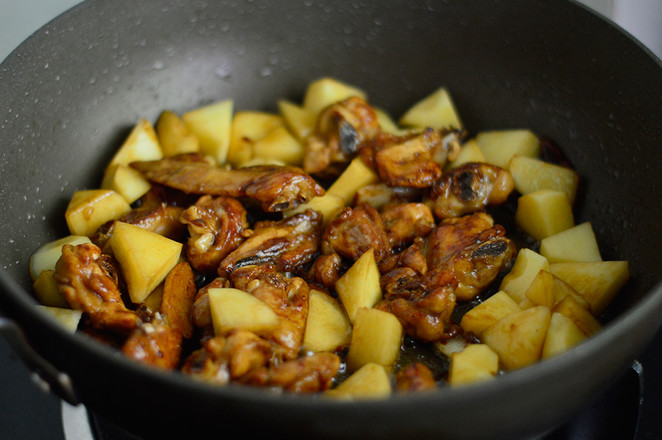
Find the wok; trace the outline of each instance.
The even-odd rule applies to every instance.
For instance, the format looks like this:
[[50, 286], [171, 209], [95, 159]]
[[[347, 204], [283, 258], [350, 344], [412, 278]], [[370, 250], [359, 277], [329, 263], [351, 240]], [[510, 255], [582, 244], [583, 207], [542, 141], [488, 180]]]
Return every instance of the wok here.
[[[657, 255], [662, 243], [659, 227], [662, 156], [658, 150], [662, 134], [662, 64], [635, 40], [575, 2], [529, 0], [345, 2], [315, 1], [144, 1], [86, 1], [43, 27], [9, 56], [0, 68], [0, 131], [3, 216], [0, 228], [2, 330], [30, 365], [47, 380], [55, 392], [144, 437], [204, 434], [215, 430], [293, 438], [504, 438], [526, 438], [552, 430], [604, 390], [626, 370], [660, 327], [662, 308], [661, 271]], [[480, 385], [368, 402], [332, 402], [318, 398], [284, 395], [243, 387], [211, 387], [180, 376], [146, 368], [83, 336], [69, 334], [35, 310], [27, 267], [29, 257], [39, 245], [68, 234], [62, 215], [74, 190], [98, 187], [102, 169], [140, 116], [155, 121], [163, 108], [180, 113], [216, 100], [233, 97], [236, 109], [274, 110], [278, 98], [299, 100], [308, 81], [330, 75], [367, 90], [371, 101], [398, 116], [415, 101], [444, 84], [450, 91], [469, 131], [524, 127], [556, 141], [583, 177], [575, 221], [591, 220], [605, 259], [628, 259], [633, 277], [603, 317], [604, 331], [561, 356]]]

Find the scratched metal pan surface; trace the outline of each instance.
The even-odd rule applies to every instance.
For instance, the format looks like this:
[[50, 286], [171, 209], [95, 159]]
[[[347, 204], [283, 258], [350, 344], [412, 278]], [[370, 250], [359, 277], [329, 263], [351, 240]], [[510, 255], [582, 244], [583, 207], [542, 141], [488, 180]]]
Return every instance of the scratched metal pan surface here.
[[[0, 225], [1, 303], [5, 323], [15, 323], [38, 356], [71, 380], [69, 399], [82, 402], [104, 417], [143, 437], [232, 431], [275, 438], [376, 438], [505, 439], [528, 438], [550, 430], [582, 408], [622, 374], [659, 329], [662, 304], [660, 280], [662, 157], [659, 147], [662, 136], [662, 64], [626, 33], [574, 2], [517, 0], [445, 1], [284, 1], [118, 0], [84, 2], [40, 29], [7, 58], [0, 68], [0, 193], [3, 207]], [[365, 89], [373, 101], [397, 116], [413, 102], [443, 85], [450, 90], [468, 131], [526, 127], [557, 142], [583, 177], [575, 221], [591, 220], [605, 259], [628, 259], [633, 278], [606, 314], [604, 330], [584, 344], [556, 358], [500, 377], [491, 383], [369, 402], [338, 402], [312, 397], [283, 395], [246, 387], [211, 387], [180, 376], [145, 368], [82, 336], [68, 334], [34, 311], [27, 266], [29, 257], [39, 245], [68, 234], [62, 215], [74, 190], [97, 187], [102, 169], [139, 117], [154, 121], [164, 108], [180, 113], [220, 99], [233, 98], [237, 109], [274, 110], [278, 98], [301, 99], [306, 83], [322, 76], [333, 76]]]

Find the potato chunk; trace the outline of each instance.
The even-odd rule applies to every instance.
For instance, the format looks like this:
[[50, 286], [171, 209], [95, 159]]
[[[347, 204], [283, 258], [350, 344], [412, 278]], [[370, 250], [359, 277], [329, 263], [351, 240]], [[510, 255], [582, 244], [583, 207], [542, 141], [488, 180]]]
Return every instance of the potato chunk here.
[[279, 113], [283, 118], [286, 125], [291, 132], [296, 136], [299, 141], [303, 142], [306, 137], [313, 132], [316, 122], [316, 114], [288, 101], [280, 100], [278, 104]]
[[372, 308], [360, 308], [357, 313], [353, 328], [349, 350], [347, 357], [347, 366], [350, 371], [354, 371], [369, 363], [377, 363], [390, 369], [398, 357], [403, 335], [403, 328], [398, 319], [391, 313]]
[[172, 156], [180, 154], [199, 152], [200, 148], [198, 139], [189, 129], [182, 119], [178, 115], [171, 111], [165, 110], [161, 114], [156, 124], [156, 131], [164, 156]]
[[162, 158], [163, 154], [157, 135], [153, 126], [150, 122], [143, 118], [134, 127], [122, 145], [111, 160], [108, 167], [120, 164], [123, 165], [128, 165], [132, 162], [137, 161], [143, 161], [158, 160]]
[[593, 335], [601, 329], [601, 325], [593, 315], [572, 296], [568, 295], [556, 305], [552, 310], [554, 313], [558, 313], [570, 319], [587, 337]]
[[517, 303], [505, 292], [499, 291], [464, 314], [460, 322], [460, 326], [465, 332], [472, 333], [480, 338], [485, 329], [509, 314], [517, 312], [521, 310]]
[[252, 111], [239, 111], [234, 116], [232, 120], [230, 141], [227, 159], [233, 167], [240, 167], [250, 160], [254, 157], [254, 144], [263, 138], [275, 128], [282, 127], [284, 123], [282, 117], [278, 115], [266, 112]]
[[233, 109], [233, 101], [229, 99], [214, 103], [192, 110], [182, 115], [182, 119], [192, 133], [197, 137], [201, 154], [214, 158], [218, 164], [226, 164], [230, 140]]
[[322, 196], [314, 197], [308, 202], [300, 205], [296, 208], [285, 212], [284, 217], [290, 217], [296, 214], [304, 212], [308, 209], [312, 209], [323, 215], [323, 225], [324, 227], [340, 213], [345, 206], [345, 202], [341, 197], [327, 192]]
[[487, 131], [478, 133], [475, 138], [485, 158], [485, 162], [504, 168], [508, 168], [508, 164], [514, 156], [527, 157], [536, 158], [540, 153], [540, 142], [537, 136], [529, 130], [523, 129], [513, 129], [509, 130]]
[[543, 239], [540, 244], [540, 253], [547, 259], [550, 264], [560, 262], [577, 262], [602, 261], [596, 238], [592, 226], [590, 222], [583, 223]]
[[484, 344], [470, 344], [465, 349], [460, 352], [452, 354], [451, 359], [449, 373], [449, 382], [451, 386], [461, 385], [479, 382], [489, 380], [495, 378], [498, 370], [499, 362], [499, 357], [490, 347]]
[[549, 189], [562, 191], [566, 193], [571, 204], [575, 202], [579, 180], [579, 176], [576, 171], [569, 168], [543, 161], [534, 157], [518, 156], [514, 156], [508, 164], [508, 168], [513, 178], [515, 185], [515, 189], [522, 194], [526, 194], [543, 189]]
[[477, 143], [473, 138], [463, 144], [461, 147], [457, 157], [454, 161], [448, 163], [447, 169], [452, 169], [468, 163], [476, 163], [485, 162], [485, 158]]
[[327, 190], [327, 194], [332, 194], [342, 198], [346, 205], [351, 204], [355, 194], [361, 188], [379, 181], [379, 177], [376, 172], [364, 163], [359, 155], [352, 160], [348, 166]]
[[277, 160], [287, 165], [301, 166], [304, 155], [304, 146], [299, 140], [295, 138], [285, 126], [280, 126], [271, 131], [253, 145], [253, 152], [254, 158], [258, 158], [266, 160]]
[[151, 188], [150, 182], [146, 179], [136, 170], [126, 165], [118, 164], [110, 167], [105, 171], [101, 186], [102, 189], [107, 189], [112, 190], [123, 196], [127, 203], [131, 204], [148, 192]]
[[380, 285], [380, 273], [374, 257], [374, 251], [370, 249], [360, 256], [354, 263], [336, 283], [335, 288], [351, 322], [354, 323], [359, 309], [364, 307], [367, 308], [373, 307], [382, 297], [382, 293]]
[[350, 97], [357, 96], [367, 101], [367, 94], [362, 90], [354, 86], [345, 83], [333, 78], [325, 77], [314, 81], [309, 84], [305, 93], [303, 101], [303, 108], [316, 115], [323, 109], [332, 104]]
[[267, 304], [251, 294], [235, 288], [209, 288], [208, 292], [213, 326], [216, 335], [224, 335], [233, 329], [244, 329], [259, 334], [273, 330], [281, 323], [277, 314]]
[[565, 193], [561, 191], [551, 190], [541, 190], [519, 197], [515, 217], [516, 223], [528, 234], [536, 240], [540, 240], [568, 229], [574, 226], [574, 218], [571, 205]]
[[308, 315], [303, 342], [303, 349], [317, 352], [322, 351], [332, 351], [341, 346], [349, 344], [351, 339], [352, 329], [350, 321], [342, 307], [336, 299], [325, 293], [317, 290], [310, 290], [309, 307]]
[[54, 270], [43, 270], [34, 282], [33, 284], [33, 288], [35, 292], [35, 296], [41, 305], [60, 308], [71, 308], [69, 303], [63, 295], [59, 291], [57, 282], [54, 277]]
[[75, 333], [78, 327], [83, 311], [42, 305], [37, 305], [38, 308], [48, 315], [54, 318], [59, 323], [72, 333]]
[[339, 385], [335, 388], [325, 392], [325, 395], [336, 398], [347, 399], [360, 399], [381, 398], [388, 397], [392, 392], [392, 387], [389, 375], [383, 366], [375, 363], [368, 363], [355, 372]]
[[66, 209], [65, 216], [67, 224], [72, 235], [85, 236], [91, 236], [103, 224], [108, 221], [116, 218], [129, 211], [131, 207], [124, 197], [114, 191], [105, 189], [100, 189], [96, 190], [86, 190], [76, 191], [73, 195]]
[[38, 278], [42, 271], [47, 270], [54, 270], [57, 262], [62, 254], [62, 247], [66, 244], [76, 245], [86, 243], [92, 243], [88, 236], [74, 235], [70, 235], [45, 244], [44, 244], [35, 251], [30, 258], [29, 263], [29, 269], [30, 275], [33, 281]]
[[581, 342], [587, 337], [576, 325], [572, 320], [559, 313], [552, 313], [549, 326], [543, 347], [542, 355], [542, 359], [547, 359], [564, 352]]
[[462, 124], [449, 93], [443, 86], [413, 105], [398, 121], [400, 125], [421, 128], [431, 127], [435, 129], [448, 128], [462, 128]]
[[500, 290], [505, 292], [518, 304], [525, 300], [526, 296], [526, 292], [533, 280], [541, 269], [549, 269], [549, 265], [546, 259], [541, 255], [527, 248], [522, 248], [518, 253], [514, 264], [511, 270], [503, 279], [500, 285]]

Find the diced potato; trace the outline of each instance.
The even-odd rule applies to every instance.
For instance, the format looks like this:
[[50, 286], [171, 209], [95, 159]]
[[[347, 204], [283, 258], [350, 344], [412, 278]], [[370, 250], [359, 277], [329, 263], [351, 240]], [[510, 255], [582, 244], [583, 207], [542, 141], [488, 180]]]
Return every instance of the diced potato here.
[[58, 288], [58, 284], [54, 277], [54, 270], [43, 270], [34, 282], [33, 287], [36, 297], [41, 305], [60, 308], [70, 308], [70, 304], [60, 292]]
[[64, 326], [68, 330], [73, 334], [77, 330], [80, 320], [82, 316], [82, 311], [64, 308], [54, 307], [41, 305], [37, 305], [38, 308], [54, 318], [58, 322]]
[[191, 132], [197, 137], [201, 154], [212, 157], [219, 164], [226, 164], [230, 141], [233, 110], [233, 101], [229, 99], [201, 107], [190, 111], [182, 115], [182, 119]]
[[106, 169], [102, 182], [101, 188], [115, 191], [123, 197], [130, 204], [136, 201], [151, 189], [151, 185], [149, 181], [143, 177], [141, 173], [127, 165], [117, 164]]
[[317, 290], [310, 290], [309, 307], [308, 315], [303, 342], [303, 349], [316, 352], [325, 351], [332, 351], [341, 346], [348, 345], [351, 339], [352, 329], [350, 321], [342, 307], [336, 299], [325, 293]]
[[276, 128], [283, 126], [283, 118], [278, 115], [266, 112], [252, 111], [240, 111], [235, 114], [232, 120], [231, 133], [228, 155], [228, 161], [235, 167], [240, 167], [246, 162], [254, 157], [254, 144]]
[[272, 159], [278, 160], [288, 165], [300, 166], [303, 160], [304, 154], [304, 146], [299, 140], [295, 138], [285, 126], [281, 126], [272, 130], [265, 136], [254, 143], [253, 148], [253, 152], [254, 158], [260, 158], [269, 160]]
[[592, 315], [597, 316], [601, 314], [623, 286], [629, 280], [629, 266], [627, 261], [601, 261], [599, 262], [583, 262], [555, 263], [550, 265], [550, 271], [569, 284], [588, 302]]
[[537, 136], [529, 130], [523, 129], [515, 129], [511, 130], [502, 130], [481, 132], [477, 134], [475, 139], [483, 153], [486, 162], [503, 168], [507, 168], [510, 161], [514, 156], [527, 157], [538, 157], [540, 153], [540, 142]]
[[514, 264], [511, 270], [503, 279], [500, 285], [500, 290], [505, 292], [518, 304], [526, 298], [526, 292], [533, 280], [541, 269], [549, 270], [549, 265], [546, 259], [541, 255], [527, 248], [521, 248], [518, 253]]
[[480, 382], [495, 378], [498, 370], [499, 362], [499, 357], [490, 347], [484, 344], [469, 344], [463, 351], [453, 354], [451, 357], [449, 373], [449, 385], [454, 386]]
[[499, 291], [464, 314], [460, 322], [461, 328], [466, 332], [471, 333], [480, 338], [485, 329], [509, 314], [517, 312], [521, 310], [517, 303], [506, 292]]
[[254, 157], [254, 158], [242, 163], [239, 168], [249, 167], [261, 165], [280, 166], [285, 166], [286, 164], [280, 160], [274, 159], [267, 159]]
[[543, 189], [548, 189], [557, 190], [565, 192], [568, 198], [572, 205], [576, 198], [577, 189], [579, 184], [579, 176], [575, 170], [565, 167], [547, 162], [534, 157], [518, 156], [513, 156], [507, 166], [513, 178], [516, 190], [522, 194], [526, 194]]
[[572, 320], [559, 313], [552, 313], [549, 326], [543, 347], [542, 355], [542, 359], [547, 359], [564, 352], [581, 342], [587, 337], [577, 326]]
[[346, 311], [351, 322], [354, 323], [359, 309], [364, 307], [369, 308], [373, 306], [382, 298], [382, 294], [380, 284], [380, 273], [374, 257], [374, 251], [370, 249], [357, 259], [351, 267], [342, 276], [336, 283], [335, 287], [342, 304]]
[[497, 353], [502, 364], [508, 370], [518, 369], [532, 364], [540, 359], [545, 338], [551, 315], [549, 308], [542, 306], [537, 306], [517, 312], [508, 315], [483, 331], [482, 342], [486, 344]]
[[303, 108], [308, 111], [316, 115], [324, 108], [339, 101], [355, 96], [367, 99], [367, 94], [362, 90], [354, 86], [350, 85], [329, 77], [325, 77], [312, 82], [308, 86], [303, 99]]
[[405, 134], [408, 130], [403, 129], [400, 127], [398, 125], [391, 116], [391, 115], [384, 110], [380, 108], [374, 108], [377, 118], [380, 127], [383, 132], [398, 135]]
[[171, 111], [167, 110], [162, 112], [156, 124], [156, 131], [164, 156], [171, 156], [188, 153], [195, 153], [200, 151], [199, 142], [197, 138], [179, 116]]
[[160, 283], [147, 297], [142, 303], [141, 306], [152, 312], [160, 312], [162, 302], [163, 298], [164, 288], [164, 283]]
[[591, 336], [601, 329], [601, 325], [597, 319], [572, 296], [568, 295], [555, 306], [552, 310], [554, 313], [558, 313], [568, 318], [587, 336]]
[[69, 203], [65, 213], [66, 222], [72, 235], [87, 236], [91, 236], [101, 225], [110, 220], [114, 219], [131, 210], [130, 206], [126, 199], [115, 191], [104, 189], [97, 190], [86, 190], [76, 191], [73, 195]]
[[447, 340], [434, 342], [434, 347], [442, 354], [449, 357], [454, 353], [460, 352], [466, 348], [469, 344], [464, 336], [460, 335], [457, 335]]
[[137, 161], [142, 161], [159, 160], [164, 156], [156, 133], [151, 123], [145, 119], [141, 119], [132, 130], [120, 148], [113, 157], [108, 166], [109, 167], [119, 164], [124, 165], [128, 165], [132, 162]]
[[338, 196], [327, 192], [322, 196], [314, 197], [308, 203], [301, 204], [294, 209], [285, 212], [284, 216], [289, 217], [302, 212], [308, 209], [314, 210], [322, 214], [324, 227], [340, 213], [345, 206], [344, 200]]
[[574, 226], [574, 218], [571, 205], [565, 193], [561, 191], [551, 190], [540, 190], [520, 197], [519, 196], [515, 216], [516, 223], [528, 234], [536, 240], [540, 240], [568, 229]]
[[251, 294], [235, 288], [210, 288], [208, 292], [213, 326], [216, 335], [224, 335], [232, 329], [243, 329], [259, 334], [273, 330], [280, 325], [280, 318], [267, 304]]
[[551, 308], [556, 304], [556, 300], [554, 275], [544, 269], [539, 271], [537, 275], [535, 276], [526, 292], [526, 298], [534, 305], [542, 305]]
[[369, 363], [376, 363], [391, 368], [397, 359], [399, 354], [403, 335], [403, 327], [395, 315], [378, 309], [361, 307], [357, 312], [352, 331], [351, 340], [347, 360], [347, 366], [350, 371], [354, 371]]
[[42, 271], [47, 270], [54, 270], [57, 262], [61, 256], [62, 252], [62, 247], [66, 244], [76, 245], [86, 243], [92, 243], [88, 236], [74, 235], [70, 235], [45, 244], [38, 248], [30, 258], [29, 263], [29, 269], [30, 275], [33, 281], [38, 278]]
[[560, 262], [579, 262], [602, 261], [597, 242], [592, 226], [590, 222], [585, 222], [578, 225], [543, 239], [540, 244], [540, 251], [541, 255], [545, 256], [550, 264]]
[[485, 158], [482, 152], [477, 143], [473, 138], [464, 143], [460, 149], [459, 153], [457, 157], [454, 161], [448, 163], [447, 168], [450, 169], [456, 168], [467, 163], [478, 162], [485, 162]]
[[303, 142], [308, 135], [312, 133], [315, 128], [316, 122], [316, 114], [288, 101], [282, 100], [278, 101], [279, 113], [283, 118], [286, 125], [291, 132], [302, 142]]
[[389, 375], [383, 366], [375, 363], [368, 363], [355, 372], [339, 385], [335, 388], [325, 392], [325, 396], [344, 399], [362, 399], [381, 398], [388, 397], [392, 392], [392, 387]]
[[117, 221], [110, 239], [110, 245], [114, 255], [119, 263], [126, 282], [129, 295], [133, 303], [142, 303], [147, 297], [165, 278], [170, 270], [178, 263], [182, 248], [182, 244], [158, 234], [134, 225]]
[[398, 121], [400, 125], [422, 128], [430, 127], [435, 129], [448, 128], [462, 128], [462, 124], [449, 93], [443, 86], [426, 97], [414, 104]]
[[557, 304], [567, 296], [571, 296], [583, 307], [590, 310], [590, 306], [586, 300], [569, 284], [552, 273], [554, 282], [555, 305]]
[[359, 189], [368, 185], [379, 181], [379, 177], [374, 170], [367, 166], [363, 161], [359, 155], [352, 160], [348, 166], [325, 193], [335, 195], [341, 197], [346, 205], [351, 204], [355, 194]]

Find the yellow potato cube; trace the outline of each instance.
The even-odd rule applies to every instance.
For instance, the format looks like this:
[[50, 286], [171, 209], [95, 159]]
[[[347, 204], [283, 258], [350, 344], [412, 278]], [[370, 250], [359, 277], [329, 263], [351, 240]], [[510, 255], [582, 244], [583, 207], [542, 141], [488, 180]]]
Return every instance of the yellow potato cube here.
[[477, 143], [473, 138], [464, 143], [460, 149], [459, 153], [457, 157], [454, 161], [448, 163], [447, 169], [452, 169], [468, 163], [481, 162], [485, 162], [485, 158], [482, 152]]
[[170, 270], [178, 263], [182, 248], [182, 244], [158, 234], [134, 225], [117, 221], [110, 239], [110, 245], [114, 255], [119, 263], [126, 282], [129, 295], [133, 303], [142, 303], [157, 286], [163, 281]]
[[518, 369], [532, 364], [540, 359], [551, 315], [550, 309], [544, 306], [537, 306], [517, 312], [508, 315], [483, 331], [482, 342], [486, 344], [497, 353], [502, 364], [508, 370]]
[[554, 280], [554, 275], [545, 270], [540, 270], [534, 278], [526, 292], [526, 298], [534, 305], [542, 305], [551, 308], [556, 304], [556, 292], [555, 290], [556, 284]]
[[188, 128], [197, 138], [199, 142], [199, 149], [201, 154], [212, 157], [219, 164], [226, 164], [230, 141], [233, 109], [233, 101], [229, 99], [214, 103], [192, 110], [182, 115], [182, 119]]
[[136, 201], [151, 189], [151, 185], [149, 181], [143, 177], [141, 173], [127, 165], [117, 164], [106, 169], [102, 182], [101, 188], [115, 191], [123, 197], [130, 204]]
[[566, 296], [572, 296], [580, 305], [586, 309], [591, 309], [587, 301], [569, 284], [555, 275], [552, 274], [553, 276], [554, 285], [555, 305], [562, 301]]
[[271, 309], [269, 305], [251, 294], [235, 288], [210, 288], [208, 292], [213, 326], [216, 335], [224, 335], [233, 329], [243, 329], [259, 334], [273, 330], [280, 325], [280, 317]]
[[552, 313], [549, 326], [543, 347], [542, 355], [542, 359], [547, 359], [562, 353], [576, 345], [582, 341], [587, 337], [576, 325], [572, 320], [559, 313]]
[[312, 82], [308, 86], [305, 93], [303, 101], [303, 108], [308, 111], [316, 115], [323, 109], [330, 105], [350, 97], [357, 96], [367, 100], [367, 94], [362, 90], [354, 86], [350, 85], [329, 77], [325, 77]]
[[389, 375], [385, 368], [381, 365], [374, 363], [368, 363], [355, 372], [339, 385], [336, 388], [326, 391], [325, 395], [329, 397], [352, 400], [357, 399], [363, 399], [384, 398], [389, 396], [392, 392], [392, 387]]
[[495, 378], [498, 370], [499, 362], [499, 357], [490, 347], [484, 344], [469, 344], [463, 351], [453, 354], [451, 357], [449, 373], [449, 385], [455, 386], [485, 381]]
[[526, 293], [531, 283], [541, 269], [549, 270], [549, 265], [547, 260], [539, 254], [527, 248], [521, 248], [518, 253], [511, 271], [504, 277], [500, 285], [500, 290], [505, 292], [518, 304], [522, 302], [526, 297]]
[[503, 168], [507, 168], [510, 161], [514, 156], [527, 157], [537, 157], [540, 153], [540, 143], [538, 137], [529, 130], [523, 129], [506, 130], [488, 131], [478, 133], [475, 139], [483, 153], [486, 162]]
[[403, 129], [400, 127], [398, 125], [391, 116], [391, 115], [384, 110], [380, 108], [374, 108], [377, 119], [378, 122], [382, 131], [391, 134], [400, 135], [408, 132], [410, 130]]
[[579, 180], [579, 176], [576, 171], [569, 168], [543, 161], [534, 157], [518, 156], [513, 156], [507, 166], [514, 180], [515, 189], [522, 194], [526, 194], [543, 189], [549, 189], [562, 191], [566, 193], [571, 204], [575, 201]]
[[545, 256], [550, 264], [560, 262], [579, 262], [602, 261], [595, 235], [590, 222], [583, 223], [548, 237], [541, 240], [540, 247], [540, 251], [541, 255]]
[[459, 117], [449, 92], [443, 86], [413, 105], [398, 121], [400, 125], [421, 128], [431, 127], [435, 129], [448, 128], [462, 128], [462, 124]]
[[159, 160], [164, 156], [156, 133], [151, 123], [145, 119], [141, 119], [132, 130], [120, 148], [113, 157], [108, 166], [109, 167], [119, 164], [124, 165], [128, 165], [132, 162], [137, 161], [144, 161]]
[[62, 247], [66, 244], [76, 245], [86, 243], [92, 243], [88, 236], [70, 235], [45, 244], [44, 244], [35, 251], [30, 258], [29, 263], [29, 269], [30, 275], [33, 281], [37, 279], [44, 270], [54, 270], [57, 262], [62, 254]]
[[352, 329], [350, 321], [342, 307], [336, 299], [325, 293], [317, 290], [310, 290], [309, 307], [308, 315], [303, 342], [303, 349], [316, 352], [325, 351], [333, 351], [337, 348], [349, 344], [351, 339]]
[[613, 299], [629, 278], [629, 266], [627, 261], [601, 261], [597, 262], [575, 262], [550, 264], [550, 271], [555, 275], [568, 283], [588, 302], [591, 313], [595, 316], [599, 316]]
[[171, 111], [166, 110], [162, 112], [156, 124], [156, 131], [164, 156], [171, 156], [188, 153], [195, 153], [200, 151], [199, 142], [197, 138], [178, 115]]
[[290, 217], [294, 215], [305, 211], [308, 209], [314, 210], [323, 215], [323, 225], [324, 227], [340, 213], [345, 206], [344, 200], [338, 196], [327, 192], [322, 196], [314, 197], [308, 203], [301, 204], [294, 209], [285, 212], [284, 217]]
[[597, 319], [571, 295], [567, 295], [564, 299], [559, 302], [552, 310], [554, 313], [558, 313], [568, 318], [587, 336], [591, 336], [601, 329], [601, 325]]
[[521, 310], [517, 303], [505, 292], [499, 291], [464, 314], [460, 322], [461, 328], [466, 332], [471, 333], [480, 338], [485, 329], [509, 314], [517, 312]]
[[272, 130], [262, 138], [256, 141], [253, 146], [253, 152], [254, 158], [259, 158], [267, 160], [278, 160], [288, 165], [301, 166], [305, 152], [303, 144], [291, 134], [289, 130], [283, 125]]
[[571, 205], [565, 193], [561, 191], [551, 190], [540, 190], [520, 197], [519, 196], [515, 216], [516, 223], [528, 234], [536, 240], [541, 240], [547, 237], [561, 232], [574, 226], [574, 219]]
[[46, 306], [62, 308], [71, 308], [69, 303], [63, 295], [59, 291], [57, 282], [54, 278], [54, 270], [43, 270], [34, 282], [33, 285], [33, 289], [36, 297], [40, 304]]
[[307, 136], [313, 132], [316, 124], [316, 114], [288, 101], [280, 100], [278, 104], [279, 113], [283, 118], [286, 125], [291, 132], [296, 136], [299, 141], [303, 142]]
[[65, 213], [66, 222], [72, 235], [85, 236], [91, 236], [101, 225], [110, 220], [114, 219], [131, 210], [131, 207], [124, 197], [114, 191], [105, 189], [100, 189], [96, 190], [86, 190], [76, 191], [73, 195], [69, 203]]
[[228, 161], [235, 167], [241, 167], [246, 162], [254, 157], [254, 152], [253, 147], [256, 142], [265, 137], [268, 133], [277, 128], [283, 126], [283, 118], [278, 115], [266, 112], [252, 111], [240, 111], [235, 114], [232, 120], [231, 134], [228, 155]]
[[75, 333], [78, 327], [83, 311], [64, 308], [55, 307], [40, 305], [36, 306], [46, 314], [50, 316], [72, 333]]
[[364, 163], [359, 155], [352, 160], [348, 166], [329, 188], [326, 193], [335, 195], [342, 198], [345, 204], [348, 205], [352, 203], [355, 194], [361, 188], [379, 181], [379, 177], [376, 172]]
[[343, 306], [351, 322], [354, 323], [357, 313], [360, 308], [369, 308], [373, 306], [382, 298], [382, 294], [380, 284], [380, 273], [374, 257], [374, 251], [370, 249], [357, 259], [351, 267], [342, 276], [336, 283], [335, 288]]
[[352, 332], [349, 350], [347, 357], [347, 366], [350, 371], [354, 371], [369, 363], [376, 363], [391, 368], [399, 356], [403, 333], [403, 328], [398, 319], [391, 313], [372, 308], [360, 308], [357, 313]]

